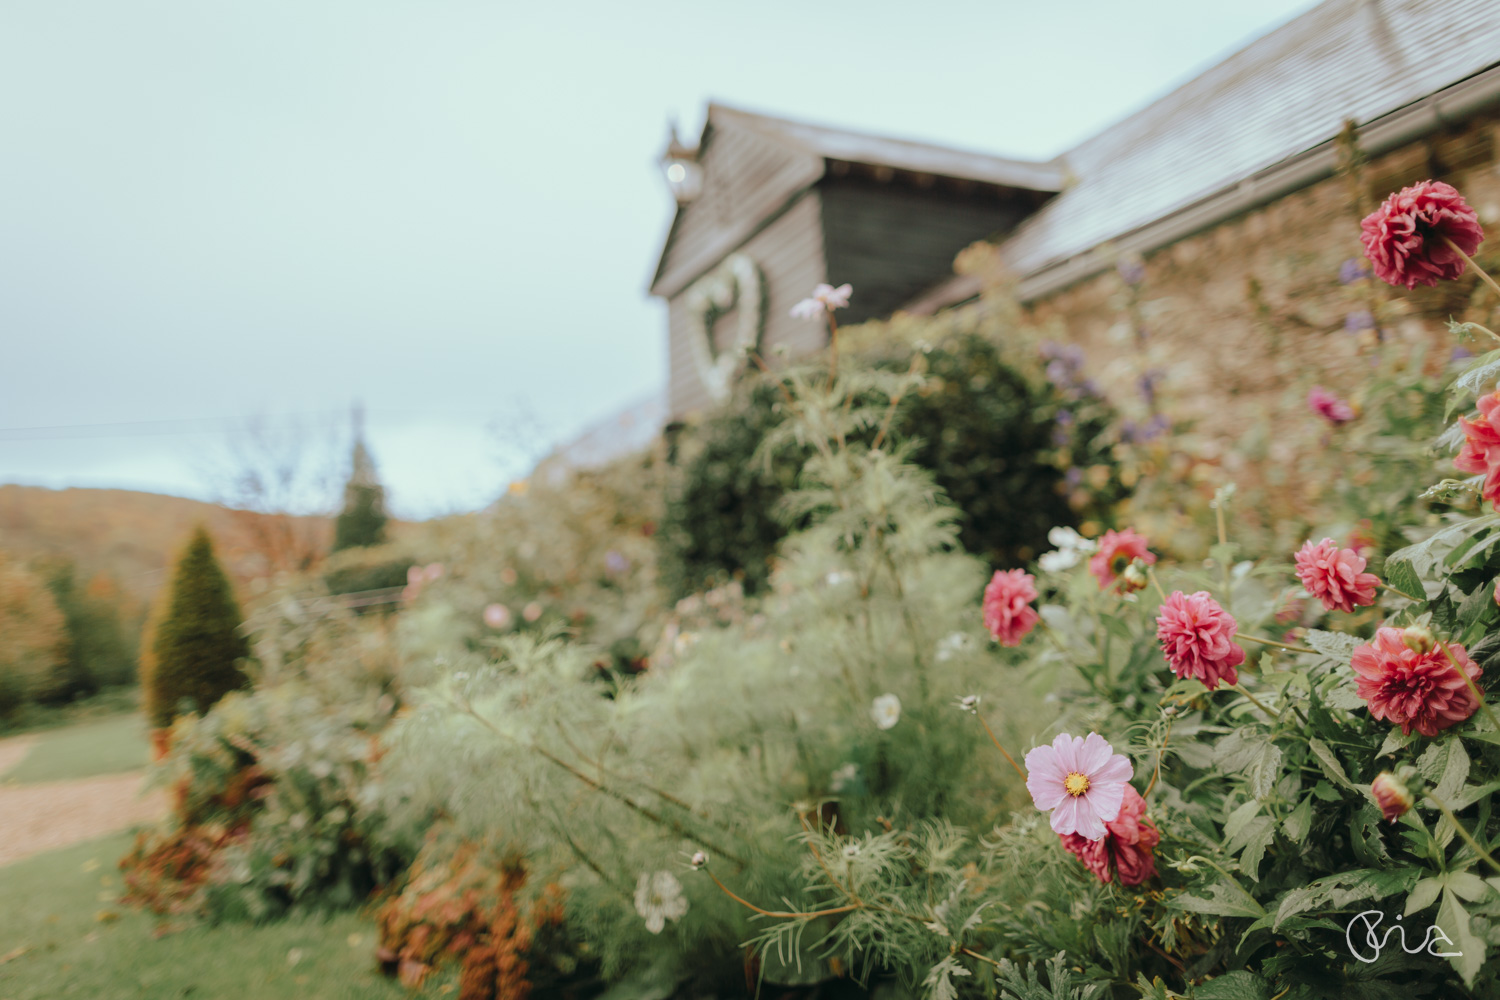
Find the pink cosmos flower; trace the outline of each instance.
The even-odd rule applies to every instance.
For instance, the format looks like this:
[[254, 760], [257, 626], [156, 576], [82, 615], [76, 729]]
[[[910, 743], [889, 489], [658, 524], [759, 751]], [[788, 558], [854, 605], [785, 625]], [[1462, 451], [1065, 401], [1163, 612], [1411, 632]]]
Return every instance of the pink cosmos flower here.
[[508, 626], [512, 620], [512, 615], [508, 607], [500, 603], [491, 603], [484, 608], [483, 619], [486, 625], [493, 629], [502, 629]]
[[1353, 420], [1356, 414], [1348, 403], [1325, 389], [1320, 385], [1315, 385], [1310, 391], [1308, 397], [1308, 405], [1315, 412], [1336, 426]]
[[[1438, 646], [1421, 653], [1404, 644], [1401, 628], [1381, 627], [1372, 642], [1358, 647], [1353, 653], [1351, 665], [1358, 678], [1357, 693], [1368, 705], [1373, 717], [1400, 725], [1405, 735], [1415, 729], [1423, 735], [1433, 737], [1443, 730], [1467, 719], [1477, 710], [1478, 704], [1465, 681]], [[1477, 680], [1483, 671], [1469, 658], [1463, 646], [1447, 643], [1446, 648], [1469, 678]]]
[[1308, 592], [1322, 603], [1326, 610], [1340, 610], [1349, 614], [1357, 606], [1370, 606], [1374, 604], [1379, 579], [1374, 574], [1363, 572], [1368, 562], [1352, 549], [1341, 548], [1329, 537], [1316, 544], [1310, 540], [1295, 554], [1295, 573]]
[[1019, 645], [1021, 639], [1033, 629], [1038, 620], [1038, 614], [1029, 604], [1038, 598], [1034, 577], [1019, 569], [996, 571], [985, 589], [983, 599], [983, 613], [985, 626], [1002, 646], [1013, 647]]
[[852, 292], [852, 286], [846, 283], [836, 288], [825, 283], [819, 283], [815, 288], [811, 297], [800, 301], [793, 306], [790, 313], [793, 318], [804, 319], [813, 319], [833, 310], [848, 306]]
[[1383, 204], [1363, 220], [1361, 240], [1378, 278], [1394, 286], [1404, 286], [1409, 290], [1420, 284], [1433, 287], [1439, 281], [1459, 278], [1466, 266], [1463, 258], [1448, 245], [1447, 239], [1471, 257], [1485, 238], [1477, 214], [1452, 185], [1428, 180], [1402, 189], [1390, 195]]
[[1494, 413], [1500, 406], [1500, 390], [1478, 399], [1479, 415], [1472, 419], [1466, 417], [1460, 418], [1459, 423], [1465, 436], [1465, 443], [1453, 462], [1459, 471], [1485, 476], [1482, 492], [1483, 497], [1500, 511], [1500, 420]]
[[1099, 735], [1091, 732], [1086, 738], [1061, 734], [1049, 745], [1037, 746], [1026, 754], [1027, 786], [1036, 807], [1043, 812], [1051, 811], [1050, 828], [1059, 835], [1076, 834], [1090, 840], [1099, 840], [1108, 833], [1105, 824], [1117, 818], [1121, 810], [1125, 790], [1133, 769], [1124, 755], [1113, 753], [1112, 746]]
[[1099, 582], [1100, 590], [1107, 589], [1112, 585], [1120, 590], [1119, 578], [1136, 558], [1148, 565], [1156, 563], [1156, 556], [1149, 551], [1147, 539], [1128, 528], [1119, 532], [1108, 530], [1098, 542], [1098, 549], [1089, 561], [1089, 571]]
[[1238, 629], [1237, 623], [1205, 590], [1189, 595], [1177, 590], [1161, 605], [1157, 623], [1157, 634], [1173, 673], [1179, 678], [1195, 677], [1211, 691], [1222, 682], [1232, 686], [1238, 682], [1236, 667], [1244, 662], [1246, 655], [1243, 649], [1232, 641]]
[[1065, 834], [1060, 837], [1063, 846], [1078, 857], [1090, 871], [1104, 883], [1111, 882], [1113, 871], [1117, 869], [1122, 885], [1136, 886], [1155, 875], [1153, 849], [1160, 841], [1160, 832], [1145, 815], [1146, 803], [1130, 784], [1123, 787], [1123, 799], [1118, 817], [1105, 823], [1107, 834], [1099, 840], [1088, 840], [1076, 834]]

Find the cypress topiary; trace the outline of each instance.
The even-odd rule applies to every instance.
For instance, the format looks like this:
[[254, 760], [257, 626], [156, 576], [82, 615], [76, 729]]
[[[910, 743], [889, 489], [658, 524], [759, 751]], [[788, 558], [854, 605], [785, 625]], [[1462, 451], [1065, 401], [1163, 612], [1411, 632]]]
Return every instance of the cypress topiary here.
[[214, 555], [211, 541], [205, 529], [198, 527], [179, 560], [169, 590], [154, 612], [141, 664], [147, 714], [153, 727], [167, 728], [182, 710], [205, 712], [227, 692], [247, 686], [248, 679], [237, 661], [249, 655], [248, 641], [238, 631], [242, 618], [227, 578]]
[[344, 506], [337, 518], [332, 553], [352, 548], [376, 546], [386, 542], [386, 517], [384, 491], [377, 478], [373, 461], [362, 440], [356, 440], [353, 457], [351, 474], [345, 488]]

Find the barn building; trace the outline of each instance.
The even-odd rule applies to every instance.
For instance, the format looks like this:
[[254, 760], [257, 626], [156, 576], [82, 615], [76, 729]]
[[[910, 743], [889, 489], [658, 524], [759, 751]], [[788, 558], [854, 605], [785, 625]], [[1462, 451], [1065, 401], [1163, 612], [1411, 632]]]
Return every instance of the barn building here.
[[[1239, 373], [1223, 342], [1253, 333], [1244, 291], [1253, 278], [1270, 304], [1320, 336], [1344, 328], [1348, 307], [1334, 279], [1341, 261], [1358, 253], [1346, 189], [1335, 176], [1339, 134], [1350, 120], [1367, 157], [1367, 197], [1431, 176], [1461, 184], [1487, 224], [1500, 223], [1500, 175], [1495, 164], [1500, 121], [1500, 3], [1495, 0], [1326, 0], [1147, 107], [1050, 162], [1028, 162], [806, 125], [713, 104], [696, 147], [672, 142], [662, 160], [679, 202], [650, 290], [669, 304], [668, 416], [679, 419], [724, 397], [742, 346], [758, 345], [763, 355], [816, 350], [825, 336], [818, 324], [790, 320], [787, 310], [818, 282], [852, 283], [858, 290], [846, 320], [952, 307], [978, 295], [982, 278], [952, 274], [952, 257], [973, 240], [990, 240], [1034, 316], [1061, 318], [1081, 345], [1109, 352], [1115, 264], [1124, 253], [1140, 255], [1158, 298], [1156, 345], [1203, 385], [1255, 380], [1255, 358]], [[1427, 312], [1453, 311], [1454, 302], [1417, 302]], [[1214, 400], [1205, 392], [1201, 410], [1212, 421]]]

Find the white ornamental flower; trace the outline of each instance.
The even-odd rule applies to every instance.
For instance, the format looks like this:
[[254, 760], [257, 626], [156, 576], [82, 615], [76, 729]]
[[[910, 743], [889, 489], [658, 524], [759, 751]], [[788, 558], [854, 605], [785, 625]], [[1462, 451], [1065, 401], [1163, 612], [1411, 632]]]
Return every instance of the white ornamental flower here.
[[858, 767], [854, 762], [849, 762], [832, 772], [830, 784], [832, 791], [839, 792], [854, 784], [858, 776]]
[[871, 708], [870, 714], [878, 729], [889, 730], [897, 724], [901, 715], [901, 703], [897, 695], [889, 692], [874, 699]]
[[1084, 554], [1093, 553], [1097, 548], [1097, 543], [1080, 535], [1072, 527], [1059, 526], [1051, 529], [1048, 534], [1048, 541], [1057, 548], [1069, 550]]
[[668, 871], [658, 871], [653, 874], [644, 872], [639, 877], [634, 898], [635, 907], [638, 913], [645, 921], [648, 931], [654, 934], [662, 933], [668, 920], [678, 920], [687, 913], [689, 903], [682, 894], [681, 883]]
[[1058, 572], [1070, 569], [1078, 564], [1082, 554], [1074, 550], [1068, 549], [1059, 549], [1041, 555], [1038, 559], [1038, 567], [1045, 572]]
[[971, 647], [972, 643], [970, 637], [964, 632], [953, 632], [940, 641], [937, 646], [935, 657], [938, 662], [948, 662], [955, 655]]
[[836, 288], [825, 283], [820, 283], [815, 288], [811, 297], [800, 301], [791, 309], [791, 317], [799, 319], [813, 319], [828, 311], [846, 307], [852, 294], [852, 286], [846, 283]]

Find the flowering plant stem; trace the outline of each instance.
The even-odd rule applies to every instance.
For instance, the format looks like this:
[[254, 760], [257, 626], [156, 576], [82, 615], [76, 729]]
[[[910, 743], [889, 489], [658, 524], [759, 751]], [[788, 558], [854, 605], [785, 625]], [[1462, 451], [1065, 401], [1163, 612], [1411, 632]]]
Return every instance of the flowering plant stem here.
[[1286, 650], [1301, 653], [1316, 654], [1317, 651], [1310, 648], [1246, 634], [1236, 635], [1236, 638]]
[[838, 327], [832, 306], [825, 309], [830, 341], [830, 360], [829, 383], [831, 387], [837, 381], [839, 355], [838, 350]]
[[1434, 804], [1454, 827], [1459, 836], [1485, 861], [1498, 872], [1500, 872], [1500, 863], [1488, 852], [1482, 848], [1474, 838], [1459, 821], [1445, 803], [1430, 793], [1426, 793], [1425, 797]]
[[977, 716], [985, 730], [996, 747], [1016, 772], [1023, 782], [1026, 780], [1026, 774], [1002, 745], [986, 720], [981, 716]]
[[1466, 670], [1461, 668], [1449, 650], [1447, 645], [1439, 640], [1437, 645], [1453, 668], [1464, 681], [1480, 707], [1484, 712], [1495, 729], [1500, 733], [1500, 723], [1493, 710], [1484, 698], [1482, 693]]
[[1242, 685], [1233, 685], [1230, 689], [1243, 696], [1252, 704], [1266, 715], [1273, 722], [1279, 718], [1279, 714], [1272, 710], [1253, 695]]
[[1464, 260], [1467, 266], [1478, 274], [1482, 280], [1488, 284], [1496, 293], [1500, 295], [1500, 284], [1483, 269], [1478, 266], [1472, 258], [1456, 245], [1451, 238], [1444, 235], [1443, 239], [1447, 246], [1455, 252], [1460, 258]]
[[1384, 582], [1377, 584], [1380, 588], [1415, 603], [1421, 603], [1426, 599], [1416, 597], [1394, 587]]

